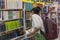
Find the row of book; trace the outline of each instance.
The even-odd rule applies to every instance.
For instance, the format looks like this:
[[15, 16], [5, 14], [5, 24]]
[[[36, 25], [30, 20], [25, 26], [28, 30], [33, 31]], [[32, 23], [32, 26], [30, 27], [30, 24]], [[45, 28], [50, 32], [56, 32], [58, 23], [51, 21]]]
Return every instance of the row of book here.
[[[0, 9], [23, 9], [23, 1], [22, 0], [2, 0], [0, 1]], [[55, 0], [35, 0], [36, 2], [39, 2], [39, 1], [45, 1], [45, 2], [55, 1]], [[28, 3], [28, 4], [26, 3], [26, 5], [29, 5], [29, 7], [31, 8], [31, 4]], [[31, 1], [34, 1], [34, 0], [31, 0]], [[26, 8], [28, 8], [27, 6]], [[58, 1], [56, 0], [56, 1]], [[28, 1], [28, 0], [27, 0]]]
[[[0, 40], [9, 40], [16, 37], [24, 35], [24, 33], [25, 33], [23, 28], [18, 28], [20, 29], [12, 30], [14, 31], [10, 33], [5, 35], [0, 36]], [[22, 30], [22, 31], [21, 32], [21, 30]]]
[[43, 2], [47, 2], [58, 1], [56, 0], [23, 0], [25, 2], [26, 1], [30, 2], [29, 1], [33, 2], [31, 1], [35, 2], [34, 1], [36, 2], [40, 2], [38, 1]]
[[4, 0], [0, 0], [0, 9], [4, 9], [5, 7], [5, 5], [4, 2], [5, 4]]
[[40, 8], [40, 12], [49, 12], [49, 8], [51, 4], [45, 4], [45, 5], [38, 3], [25, 3], [25, 10], [27, 11], [31, 11], [32, 9], [33, 8], [39, 6]]
[[22, 9], [22, 0], [0, 0], [0, 9]]
[[22, 17], [23, 13], [20, 12], [22, 11], [0, 11], [0, 21], [5, 20], [7, 20], [18, 19]]
[[20, 20], [12, 20], [14, 21], [3, 22], [5, 23], [0, 23], [0, 32], [9, 31], [9, 30], [13, 30], [17, 28], [21, 27], [21, 25], [19, 21]]

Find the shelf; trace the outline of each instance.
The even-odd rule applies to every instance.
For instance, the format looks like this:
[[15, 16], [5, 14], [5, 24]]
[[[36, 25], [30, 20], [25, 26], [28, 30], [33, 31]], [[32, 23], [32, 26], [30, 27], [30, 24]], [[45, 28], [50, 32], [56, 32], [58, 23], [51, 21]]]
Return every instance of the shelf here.
[[15, 38], [9, 39], [11, 40], [15, 40], [20, 39], [20, 40], [24, 38], [25, 38], [25, 34], [21, 36], [19, 36]]
[[[35, 2], [36, 3], [45, 4], [45, 3], [50, 4], [54, 2]], [[35, 1], [24, 1], [22, 2], [29, 3], [35, 3], [33, 2]]]
[[23, 9], [21, 9], [0, 9], [0, 11], [19, 11]]
[[12, 21], [20, 19], [20, 18], [16, 19], [12, 19], [6, 20], [1, 20], [0, 22], [3, 22]]
[[22, 28], [24, 27], [20, 27], [18, 28], [17, 28], [10, 30], [2, 32], [0, 32], [0, 36], [8, 34], [12, 32], [17, 29]]

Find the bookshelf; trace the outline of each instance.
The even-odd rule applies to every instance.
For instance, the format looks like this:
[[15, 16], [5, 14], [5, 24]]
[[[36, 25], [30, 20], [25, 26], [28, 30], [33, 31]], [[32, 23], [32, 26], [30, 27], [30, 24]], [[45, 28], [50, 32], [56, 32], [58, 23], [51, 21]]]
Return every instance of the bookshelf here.
[[[34, 1], [32, 0], [27, 1], [27, 0], [23, 0], [22, 2], [21, 0], [4, 0], [4, 2], [5, 4], [3, 5], [4, 6], [4, 8], [0, 9], [0, 12], [1, 12], [0, 14], [2, 15], [0, 17], [1, 20], [0, 20], [0, 22], [2, 22], [5, 23], [6, 26], [4, 27], [9, 26], [9, 27], [5, 28], [5, 31], [0, 32], [0, 36], [4, 36], [4, 37], [0, 37], [0, 39], [4, 40], [6, 38], [6, 40], [17, 40], [17, 39], [25, 39], [25, 38], [28, 38], [26, 34], [24, 34], [26, 30], [27, 29], [31, 27], [31, 24], [28, 24], [28, 25], [30, 25], [30, 27], [29, 26], [27, 27], [27, 25], [26, 25], [29, 22], [30, 23], [30, 21], [29, 18], [26, 19], [26, 16], [28, 17], [27, 15], [30, 15], [30, 14], [28, 14], [29, 12], [28, 11], [30, 11], [33, 8], [32, 6], [33, 6]], [[42, 5], [45, 5], [45, 1], [41, 1], [41, 2], [39, 2], [36, 0], [36, 2], [35, 2], [36, 4], [42, 4]], [[52, 2], [46, 2], [47, 4], [51, 4]], [[11, 17], [8, 16], [8, 12]], [[16, 17], [17, 13], [19, 17]], [[27, 15], [26, 15], [26, 12], [28, 12]], [[13, 17], [13, 13], [15, 16]], [[15, 11], [18, 11], [18, 12], [15, 12]], [[3, 15], [6, 15], [3, 17]], [[10, 37], [10, 34], [12, 37]], [[10, 25], [12, 26], [10, 27]], [[15, 29], [14, 27], [16, 27]], [[17, 31], [19, 31], [18, 33]], [[1, 38], [4, 38], [4, 39]], [[14, 11], [12, 12], [12, 11]], [[10, 17], [8, 18], [8, 17]], [[28, 21], [26, 22], [26, 21]], [[21, 24], [19, 25], [19, 24]], [[19, 26], [17, 27], [17, 26]], [[21, 31], [21, 30], [23, 30]], [[20, 32], [20, 34], [19, 33]], [[14, 34], [12, 35], [12, 34]], [[7, 35], [9, 35], [7, 36]], [[13, 37], [13, 36], [15, 36]], [[4, 37], [6, 37], [4, 38]], [[37, 5], [36, 6], [37, 6]], [[20, 13], [19, 12], [20, 12]], [[19, 13], [19, 14], [18, 13]], [[12, 18], [13, 17], [13, 18]], [[9, 18], [10, 18], [10, 19]], [[17, 20], [17, 21], [16, 20]], [[16, 22], [15, 21], [16, 21]], [[18, 23], [19, 22], [19, 23]], [[10, 25], [9, 24], [10, 24]], [[18, 34], [19, 34], [19, 35]], [[8, 37], [9, 36], [9, 37]], [[10, 38], [9, 37], [10, 37]], [[8, 38], [8, 39], [7, 39]]]
[[[23, 37], [24, 38], [25, 37], [25, 34], [24, 34], [26, 32], [24, 31], [24, 24], [25, 22], [24, 22], [24, 11], [23, 11], [23, 3], [22, 0], [3, 0], [3, 2], [2, 2], [2, 0], [0, 1], [0, 4], [1, 2], [4, 4], [0, 5], [0, 7], [2, 7], [3, 6], [3, 8], [0, 8], [0, 13], [1, 15], [0, 15], [0, 40], [10, 40], [12, 39], [15, 40], [17, 38], [18, 39], [18, 38], [22, 38]], [[3, 28], [1, 29], [1, 28]], [[23, 30], [21, 31], [21, 30]], [[3, 2], [4, 2], [4, 3]], [[2, 30], [3, 29], [3, 30]]]
[[[14, 31], [16, 31], [16, 30], [19, 31], [20, 30], [21, 33], [21, 30], [23, 31], [22, 33], [23, 33], [23, 34], [20, 34], [19, 37], [24, 35], [24, 26], [20, 26], [20, 27], [18, 27], [16, 26], [17, 28], [13, 28], [9, 30], [4, 30], [4, 31], [0, 32], [0, 36], [7, 35], [7, 34], [13, 33]], [[6, 23], [5, 22], [12, 22], [13, 23], [13, 26], [12, 27], [14, 26], [15, 27], [15, 26], [14, 26], [15, 24], [13, 23], [13, 21], [15, 21], [15, 20], [20, 20], [21, 17], [23, 19], [21, 16], [20, 18], [15, 18], [15, 19], [8, 19], [8, 20], [4, 20], [3, 19], [0, 22]], [[0, 11], [2, 11], [2, 13], [5, 11], [14, 11], [15, 12], [15, 11], [23, 11], [19, 9], [2, 9]], [[15, 25], [22, 25], [16, 21], [18, 24]], [[8, 40], [7, 38], [6, 40]], [[4, 40], [4, 39], [1, 39]], [[20, 29], [18, 30], [18, 29]], [[3, 14], [2, 14], [3, 15]], [[2, 16], [3, 17], [3, 16]], [[6, 24], [5, 24], [6, 25]], [[11, 24], [12, 25], [12, 24]], [[9, 26], [9, 25], [8, 25]], [[6, 27], [6, 26], [5, 26]], [[10, 26], [11, 27], [11, 26]], [[17, 37], [18, 37], [18, 36]]]

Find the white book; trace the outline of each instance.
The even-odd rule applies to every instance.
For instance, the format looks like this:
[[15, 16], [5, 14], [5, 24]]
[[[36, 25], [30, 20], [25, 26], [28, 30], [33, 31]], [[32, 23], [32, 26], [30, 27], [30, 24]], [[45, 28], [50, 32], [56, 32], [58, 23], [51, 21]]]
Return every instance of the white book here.
[[22, 4], [22, 0], [17, 0], [18, 8], [19, 9], [23, 9], [22, 5], [23, 6]]
[[7, 0], [7, 6], [6, 4], [7, 8], [8, 9], [17, 9], [17, 4], [16, 0]]
[[0, 10], [0, 21], [2, 21], [2, 12]]
[[13, 19], [18, 19], [18, 11], [13, 11]]
[[3, 16], [4, 20], [9, 20], [8, 17], [8, 11], [3, 11]]

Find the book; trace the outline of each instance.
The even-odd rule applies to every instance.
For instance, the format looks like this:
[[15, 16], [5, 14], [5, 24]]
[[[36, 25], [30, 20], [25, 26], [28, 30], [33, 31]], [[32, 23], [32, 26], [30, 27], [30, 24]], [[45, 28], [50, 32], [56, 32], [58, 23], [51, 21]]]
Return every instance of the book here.
[[13, 15], [12, 11], [8, 11], [8, 19], [13, 19]]
[[2, 12], [0, 10], [0, 21], [2, 21]]
[[23, 9], [23, 4], [22, 0], [16, 0], [17, 4], [17, 8], [19, 9]]
[[24, 11], [20, 12], [22, 13], [21, 16], [21, 18], [24, 18]]
[[5, 4], [4, 0], [0, 0], [0, 9], [4, 9], [5, 8]]
[[22, 11], [18, 11], [18, 12], [17, 15], [18, 13], [18, 18], [22, 18]]
[[6, 0], [6, 8], [9, 9], [17, 9], [17, 1], [15, 0]]
[[3, 11], [3, 16], [4, 20], [9, 20], [8, 17], [8, 11]]
[[21, 25], [19, 21], [20, 20], [16, 20], [15, 22], [16, 24], [16, 28], [22, 27], [21, 26]]
[[5, 24], [6, 23], [0, 23], [0, 32], [6, 31]]
[[13, 19], [18, 19], [18, 11], [12, 11], [13, 17]]
[[25, 10], [28, 11], [32, 10], [32, 3], [25, 3]]
[[6, 8], [9, 9], [23, 9], [22, 7], [23, 3], [22, 5], [22, 0], [6, 0]]
[[6, 30], [12, 30], [16, 28], [20, 27], [20, 24], [18, 20], [15, 20], [11, 21], [5, 22], [6, 28]]
[[23, 19], [24, 18], [20, 18], [19, 21], [21, 26], [24, 26]]

